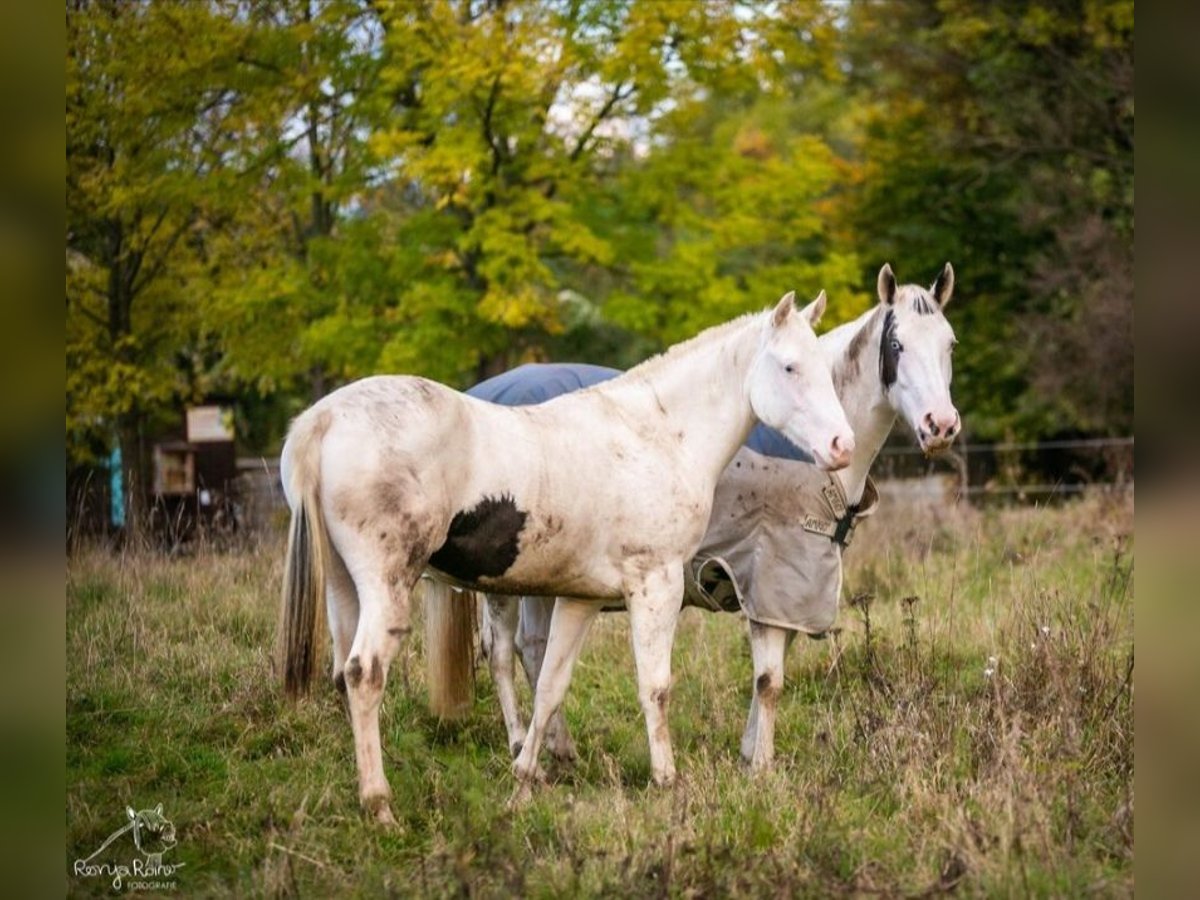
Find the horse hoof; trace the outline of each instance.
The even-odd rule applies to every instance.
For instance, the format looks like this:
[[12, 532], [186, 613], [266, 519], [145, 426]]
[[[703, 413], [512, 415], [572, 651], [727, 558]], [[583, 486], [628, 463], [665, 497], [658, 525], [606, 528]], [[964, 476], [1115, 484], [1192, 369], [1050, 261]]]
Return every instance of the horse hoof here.
[[391, 810], [388, 798], [384, 797], [372, 797], [363, 800], [363, 806], [368, 815], [379, 825], [386, 827], [396, 827], [398, 823]]
[[661, 788], [671, 788], [675, 783], [676, 779], [676, 775], [674, 771], [667, 772], [653, 775], [652, 779], [655, 786]]
[[574, 745], [566, 745], [568, 746], [550, 748], [550, 753], [557, 762], [565, 764], [575, 764], [578, 760], [578, 754]]
[[532, 791], [530, 782], [526, 781], [519, 781], [508, 801], [507, 808], [514, 811], [526, 807], [532, 799]]

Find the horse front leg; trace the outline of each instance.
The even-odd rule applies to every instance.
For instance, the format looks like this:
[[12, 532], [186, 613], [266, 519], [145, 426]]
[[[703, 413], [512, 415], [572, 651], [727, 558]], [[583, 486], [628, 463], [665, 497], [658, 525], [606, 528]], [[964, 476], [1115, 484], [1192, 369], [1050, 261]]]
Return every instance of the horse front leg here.
[[790, 642], [788, 630], [749, 622], [751, 650], [754, 672], [753, 690], [750, 713], [741, 745], [741, 756], [753, 771], [765, 771], [771, 768], [774, 756], [774, 735], [778, 701], [782, 692], [785, 649]]
[[515, 667], [515, 650], [520, 612], [519, 598], [487, 594], [484, 607], [483, 644], [504, 720], [511, 754], [514, 758], [519, 754], [525, 740], [526, 732], [517, 702], [514, 673]]
[[346, 664], [357, 629], [359, 612], [359, 603], [356, 587], [340, 556], [335, 550], [329, 554], [329, 564], [327, 570], [326, 592], [327, 616], [332, 644], [332, 680], [344, 703], [347, 699], [347, 690], [344, 672]]
[[[550, 624], [555, 603], [554, 597], [525, 596], [521, 599], [518, 635], [518, 646], [525, 671], [531, 688], [535, 691], [545, 655]], [[561, 762], [574, 762], [577, 758], [577, 752], [567, 726], [561, 705], [550, 718], [546, 732], [546, 746], [553, 757]]]
[[523, 746], [511, 768], [518, 783], [509, 805], [518, 805], [528, 799], [531, 792], [531, 784], [538, 774], [538, 753], [550, 719], [561, 706], [577, 659], [585, 637], [601, 607], [598, 602], [558, 598], [552, 614], [546, 651], [536, 686], [531, 723]]
[[652, 779], [657, 786], [669, 786], [675, 780], [675, 769], [668, 722], [671, 674], [671, 655], [675, 631], [683, 595], [682, 566], [674, 566], [652, 572], [628, 592], [627, 599], [631, 622], [631, 638], [637, 671], [639, 699], [646, 723], [649, 744]]

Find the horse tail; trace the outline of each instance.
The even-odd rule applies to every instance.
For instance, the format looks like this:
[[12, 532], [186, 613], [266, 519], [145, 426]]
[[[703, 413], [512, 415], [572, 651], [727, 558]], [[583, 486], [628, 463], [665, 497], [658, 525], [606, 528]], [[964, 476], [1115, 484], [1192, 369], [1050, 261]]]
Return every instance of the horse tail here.
[[328, 537], [320, 502], [320, 448], [329, 420], [327, 415], [301, 417], [294, 424], [284, 449], [282, 465], [285, 479], [284, 487], [292, 509], [285, 563], [280, 621], [280, 654], [284, 691], [292, 700], [308, 691], [318, 664], [318, 649], [322, 642], [325, 617], [320, 612], [325, 596], [326, 567], [329, 550]]
[[425, 633], [426, 676], [430, 710], [441, 719], [461, 718], [469, 710], [473, 695], [473, 680], [474, 630], [476, 601], [474, 592], [464, 591], [459, 597], [447, 584], [429, 579], [422, 579]]

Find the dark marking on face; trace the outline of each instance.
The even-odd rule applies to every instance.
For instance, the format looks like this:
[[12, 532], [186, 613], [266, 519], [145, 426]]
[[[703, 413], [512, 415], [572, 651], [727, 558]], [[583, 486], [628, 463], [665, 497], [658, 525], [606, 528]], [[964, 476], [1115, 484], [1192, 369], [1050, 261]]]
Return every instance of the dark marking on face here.
[[383, 675], [382, 666], [379, 658], [375, 655], [372, 659], [369, 681], [369, 686], [373, 689], [380, 689], [383, 685]]
[[859, 329], [850, 340], [844, 357], [835, 364], [832, 373], [836, 391], [840, 392], [844, 386], [852, 382], [859, 374], [861, 366], [861, 361], [867, 351], [873, 331], [873, 325], [877, 320], [878, 312]]
[[912, 307], [919, 315], [931, 315], [937, 312], [937, 307], [925, 296], [924, 292], [918, 291], [913, 294]]
[[885, 392], [896, 382], [900, 353], [904, 350], [895, 337], [896, 321], [893, 309], [888, 309], [885, 315], [880, 342], [879, 355], [880, 378]]
[[518, 557], [520, 537], [528, 516], [525, 511], [518, 509], [512, 495], [504, 494], [499, 497], [485, 497], [472, 509], [456, 513], [451, 522], [446, 540], [429, 558], [429, 563], [439, 570], [461, 581], [473, 582], [482, 577], [497, 577], [508, 571]]
[[363, 669], [359, 658], [356, 656], [348, 660], [345, 670], [345, 680], [347, 685], [352, 689], [356, 688], [361, 684], [363, 677]]
[[411, 627], [391, 627], [387, 630], [389, 635], [397, 638], [402, 639], [409, 635], [411, 631]]

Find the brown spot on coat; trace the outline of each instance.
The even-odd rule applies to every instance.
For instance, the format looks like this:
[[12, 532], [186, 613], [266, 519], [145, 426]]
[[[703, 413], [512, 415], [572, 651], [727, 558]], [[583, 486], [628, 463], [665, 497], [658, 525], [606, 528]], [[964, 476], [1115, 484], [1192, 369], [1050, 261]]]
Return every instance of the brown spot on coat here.
[[381, 481], [376, 485], [372, 504], [374, 514], [378, 518], [386, 518], [398, 515], [404, 510], [404, 494], [400, 486], [390, 481]]
[[381, 662], [377, 655], [372, 658], [369, 685], [372, 689], [382, 689], [384, 679]]
[[361, 684], [363, 677], [363, 669], [359, 659], [356, 655], [348, 661], [345, 670], [345, 681], [350, 689], [355, 689]]

